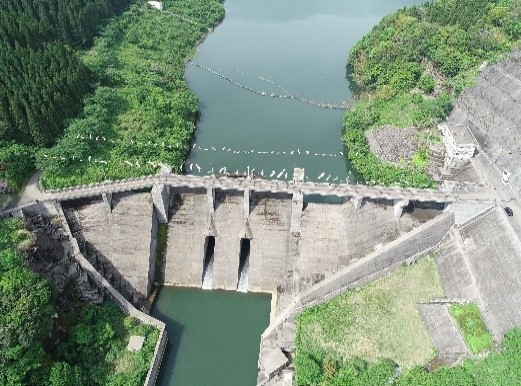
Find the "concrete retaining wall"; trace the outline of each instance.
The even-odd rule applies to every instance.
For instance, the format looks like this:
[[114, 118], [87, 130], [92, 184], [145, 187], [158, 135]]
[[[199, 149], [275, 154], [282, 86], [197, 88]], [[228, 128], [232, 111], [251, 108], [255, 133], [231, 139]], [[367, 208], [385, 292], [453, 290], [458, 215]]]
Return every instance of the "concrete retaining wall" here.
[[122, 194], [112, 194], [112, 210], [101, 200], [76, 201], [63, 206], [65, 213], [70, 222], [71, 230], [79, 243], [85, 256], [96, 267], [97, 271], [110, 281], [111, 285], [115, 288], [128, 300], [137, 305], [145, 301], [150, 292], [155, 269], [155, 243], [157, 236], [155, 211], [150, 193]]
[[293, 301], [270, 325], [263, 334], [263, 338], [267, 337], [286, 320], [294, 318], [297, 313], [304, 308], [322, 303], [350, 288], [354, 288], [392, 271], [407, 262], [411, 262], [437, 248], [443, 239], [454, 225], [454, 213], [444, 213], [410, 232], [406, 235], [390, 243], [360, 260], [334, 274], [297, 296]]
[[116, 302], [123, 312], [139, 320], [143, 323], [153, 326], [160, 330], [160, 334], [155, 349], [151, 364], [145, 381], [144, 386], [150, 386], [154, 385], [157, 377], [164, 352], [166, 347], [167, 339], [166, 327], [164, 323], [138, 310], [117, 291], [111, 285], [106, 279], [101, 276], [87, 259], [83, 255], [80, 250], [77, 240], [73, 237], [61, 206], [58, 202], [55, 207], [56, 211], [63, 225], [64, 233], [69, 237], [74, 257], [86, 273], [99, 285], [104, 288], [114, 302]]
[[22, 208], [22, 213], [23, 211], [24, 216], [31, 217], [38, 215], [41, 215], [45, 217], [49, 217], [57, 215], [56, 209], [53, 203], [49, 202], [40, 202], [38, 203], [33, 203]]

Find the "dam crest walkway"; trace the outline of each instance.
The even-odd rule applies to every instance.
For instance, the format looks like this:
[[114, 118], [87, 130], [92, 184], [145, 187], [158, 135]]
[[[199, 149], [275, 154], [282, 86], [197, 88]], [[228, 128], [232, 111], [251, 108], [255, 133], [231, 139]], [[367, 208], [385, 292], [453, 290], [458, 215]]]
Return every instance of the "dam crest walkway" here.
[[[289, 181], [271, 180], [245, 176], [240, 177], [228, 176], [202, 176], [171, 174], [159, 174], [115, 181], [107, 181], [99, 183], [41, 192], [36, 189], [29, 189], [30, 193], [22, 196], [16, 204], [16, 208], [9, 209], [3, 212], [14, 211], [37, 201], [63, 201], [100, 196], [100, 195], [136, 191], [161, 186], [207, 189], [212, 189], [282, 193], [292, 194], [296, 192], [306, 195], [349, 197], [356, 199], [364, 198], [428, 202], [449, 203], [467, 201], [493, 201], [497, 197], [495, 192], [488, 188], [476, 185], [469, 185], [453, 186], [449, 189], [443, 190], [419, 189], [407, 189], [395, 187], [383, 187], [342, 183], [338, 184], [307, 182], [297, 180]], [[36, 184], [37, 179], [32, 183]]]

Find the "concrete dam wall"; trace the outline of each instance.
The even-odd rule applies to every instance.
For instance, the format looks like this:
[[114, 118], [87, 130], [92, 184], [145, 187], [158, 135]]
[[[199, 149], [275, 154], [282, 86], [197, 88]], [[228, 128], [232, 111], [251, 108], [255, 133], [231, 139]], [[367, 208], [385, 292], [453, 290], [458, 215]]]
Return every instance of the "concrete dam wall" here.
[[337, 204], [306, 202], [300, 197], [285, 193], [193, 188], [171, 188], [168, 209], [168, 235], [166, 252], [164, 258], [164, 284], [230, 290], [244, 290], [256, 292], [277, 292], [279, 309], [295, 295], [386, 244], [407, 233], [417, 226], [442, 213], [443, 205], [436, 204], [429, 208], [414, 202], [409, 203], [397, 219], [395, 203], [391, 200], [366, 198], [356, 202], [351, 198]]
[[140, 304], [146, 299], [152, 288], [155, 274], [155, 260], [157, 221], [150, 193], [123, 193], [112, 196], [110, 207], [103, 199], [68, 201], [64, 207], [64, 211], [71, 230], [85, 256], [98, 271], [128, 300], [136, 304]]
[[155, 278], [157, 224], [164, 223], [167, 228], [167, 245], [161, 260], [165, 285], [276, 293], [275, 314], [286, 306], [293, 297], [436, 216], [443, 212], [444, 204], [382, 199], [345, 197], [334, 204], [310, 202], [299, 192], [290, 193], [232, 189], [163, 186], [153, 188], [151, 192], [105, 194], [99, 198], [79, 199], [64, 202], [64, 210], [72, 230], [87, 258], [127, 299], [138, 304], [149, 295]]

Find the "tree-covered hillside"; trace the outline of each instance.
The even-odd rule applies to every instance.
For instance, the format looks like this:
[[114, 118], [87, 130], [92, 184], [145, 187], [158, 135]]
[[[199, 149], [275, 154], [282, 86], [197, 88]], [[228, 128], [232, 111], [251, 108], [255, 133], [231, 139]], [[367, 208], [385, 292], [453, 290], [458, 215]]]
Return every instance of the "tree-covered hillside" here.
[[432, 128], [451, 111], [452, 101], [462, 90], [472, 84], [481, 65], [485, 62], [494, 62], [518, 45], [521, 37], [521, 0], [439, 0], [435, 2], [404, 9], [387, 16], [367, 35], [353, 47], [348, 60], [354, 79], [365, 93], [355, 107], [346, 113], [344, 121], [345, 132], [343, 138], [350, 161], [369, 183], [386, 185], [395, 184], [420, 187], [433, 186], [433, 182], [428, 179], [421, 169], [399, 168], [381, 162], [370, 152], [363, 131], [387, 125], [399, 127], [414, 126], [420, 128]]
[[[6, 179], [14, 189], [20, 184], [33, 167], [33, 157], [16, 157], [20, 152], [19, 146], [24, 146], [22, 154], [33, 154], [33, 147], [51, 146], [62, 133], [68, 119], [76, 115], [80, 110], [83, 97], [92, 90], [91, 85], [94, 79], [92, 72], [83, 63], [74, 49], [89, 47], [102, 22], [118, 13], [129, 4], [130, 0], [5, 0], [0, 3], [0, 141], [0, 178]], [[24, 163], [24, 173], [14, 173], [11, 165], [14, 156], [16, 163]]]
[[[49, 280], [28, 268], [34, 249], [34, 240], [21, 219], [0, 219], [0, 384], [4, 386], [70, 386], [141, 386], [149, 368], [159, 332], [153, 327], [140, 324], [133, 317], [127, 316], [112, 302], [105, 302], [100, 307], [83, 303], [76, 299], [73, 282], [68, 285], [69, 292], [59, 293]], [[131, 334], [145, 336], [145, 346], [136, 353], [125, 350]], [[45, 256], [48, 260], [54, 257]]]
[[107, 180], [113, 180], [156, 173], [160, 164], [167, 164], [177, 171], [185, 160], [194, 131], [198, 104], [196, 95], [189, 90], [184, 78], [185, 63], [194, 53], [194, 48], [204, 37], [224, 16], [224, 6], [217, 0], [165, 0], [162, 12], [144, 3], [134, 4], [120, 16], [115, 18], [101, 31], [92, 48], [84, 53], [83, 61], [95, 75], [97, 81], [94, 93], [85, 100], [84, 109], [78, 118], [71, 121], [61, 138], [53, 148], [41, 150], [37, 156], [37, 165], [44, 173], [40, 181], [46, 188], [57, 188]]

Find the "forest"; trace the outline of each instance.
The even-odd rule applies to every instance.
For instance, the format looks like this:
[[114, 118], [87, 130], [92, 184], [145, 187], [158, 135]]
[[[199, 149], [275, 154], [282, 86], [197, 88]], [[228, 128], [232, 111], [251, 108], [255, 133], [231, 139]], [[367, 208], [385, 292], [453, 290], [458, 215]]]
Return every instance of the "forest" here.
[[[163, 1], [164, 9], [161, 13], [146, 3], [133, 0], [65, 0], [20, 1], [8, 0], [0, 4], [0, 170], [0, 179], [6, 180], [12, 192], [18, 192], [36, 167], [43, 170], [42, 184], [46, 187], [61, 187], [97, 181], [154, 173], [162, 163], [178, 168], [184, 161], [189, 143], [194, 132], [198, 98], [187, 88], [183, 75], [185, 63], [193, 55], [195, 46], [224, 16], [224, 9], [220, 1], [186, 0]], [[104, 140], [94, 143], [83, 140], [93, 136]], [[167, 148], [161, 144], [167, 141], [176, 148]]]
[[[33, 238], [21, 219], [0, 219], [0, 384], [7, 386], [31, 385], [68, 386], [106, 385], [123, 386], [142, 385], [148, 371], [159, 333], [154, 327], [139, 324], [133, 317], [126, 316], [113, 302], [105, 302], [100, 306], [87, 304], [77, 300], [74, 289], [59, 294], [47, 278], [31, 270], [28, 266], [35, 248]], [[126, 346], [131, 335], [145, 336], [145, 345], [140, 351], [133, 353], [127, 351]]]
[[83, 98], [92, 90], [93, 74], [84, 64], [76, 51], [90, 45], [100, 26], [106, 19], [122, 11], [128, 4], [129, 0], [89, 0], [73, 1], [44, 0], [36, 2], [31, 0], [4, 0], [0, 5], [0, 176], [7, 181], [13, 191], [17, 191], [34, 168], [34, 156], [36, 149], [53, 145], [55, 141], [63, 132], [68, 120], [76, 115], [80, 111]]
[[36, 165], [44, 172], [40, 183], [47, 188], [57, 188], [106, 180], [112, 180], [157, 173], [160, 165], [168, 165], [178, 172], [188, 153], [188, 147], [194, 133], [198, 104], [197, 97], [188, 88], [184, 79], [184, 69], [186, 62], [194, 53], [195, 46], [224, 16], [224, 9], [220, 1], [189, 0], [163, 1], [163, 12], [159, 11], [145, 4], [134, 4], [121, 15], [115, 18], [102, 29], [90, 49], [82, 52], [82, 61], [94, 75], [96, 82], [93, 92], [85, 99], [83, 110], [78, 117], [70, 121], [63, 135], [51, 149], [42, 149], [36, 153]]
[[369, 149], [364, 132], [386, 125], [432, 129], [451, 112], [453, 100], [466, 88], [472, 85], [482, 64], [496, 62], [518, 45], [521, 38], [521, 0], [439, 0], [435, 2], [403, 9], [387, 16], [354, 46], [349, 54], [348, 63], [352, 78], [363, 91], [354, 107], [345, 113], [343, 140], [349, 160], [369, 184], [423, 187], [434, 187], [435, 183], [424, 172], [421, 167], [398, 167], [382, 163]]

